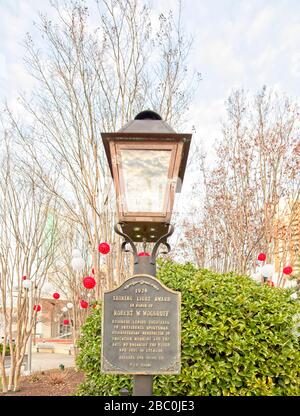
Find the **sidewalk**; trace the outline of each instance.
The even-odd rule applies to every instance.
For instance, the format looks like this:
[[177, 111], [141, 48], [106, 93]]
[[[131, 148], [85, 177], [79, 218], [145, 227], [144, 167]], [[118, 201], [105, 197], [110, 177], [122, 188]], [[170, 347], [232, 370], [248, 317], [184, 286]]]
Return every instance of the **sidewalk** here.
[[52, 369], [58, 369], [60, 364], [62, 364], [66, 367], [74, 367], [75, 363], [74, 360], [74, 356], [66, 354], [52, 353], [32, 353], [32, 372], [47, 370]]

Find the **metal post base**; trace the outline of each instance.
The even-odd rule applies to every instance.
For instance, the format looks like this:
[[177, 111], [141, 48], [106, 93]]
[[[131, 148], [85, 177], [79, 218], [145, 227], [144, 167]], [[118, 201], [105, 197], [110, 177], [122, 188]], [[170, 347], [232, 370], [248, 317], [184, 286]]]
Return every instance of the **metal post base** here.
[[136, 375], [134, 376], [133, 391], [133, 396], [152, 396], [153, 391], [152, 390], [153, 380], [153, 376], [149, 375]]

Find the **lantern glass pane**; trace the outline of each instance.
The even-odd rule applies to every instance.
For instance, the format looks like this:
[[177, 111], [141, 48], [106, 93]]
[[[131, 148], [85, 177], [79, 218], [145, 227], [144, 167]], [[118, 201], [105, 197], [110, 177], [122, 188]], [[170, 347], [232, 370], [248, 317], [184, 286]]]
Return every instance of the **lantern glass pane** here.
[[134, 149], [120, 149], [121, 163], [123, 177], [124, 195], [123, 196], [127, 212], [163, 212], [165, 208], [166, 195], [168, 183], [168, 174], [171, 157], [171, 150]]

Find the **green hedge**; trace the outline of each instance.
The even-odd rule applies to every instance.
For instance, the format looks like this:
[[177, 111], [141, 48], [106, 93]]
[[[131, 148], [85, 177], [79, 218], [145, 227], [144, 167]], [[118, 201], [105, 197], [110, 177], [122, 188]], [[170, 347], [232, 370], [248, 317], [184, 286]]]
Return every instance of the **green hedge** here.
[[[154, 395], [172, 395], [233, 395], [237, 396], [252, 395], [300, 395], [300, 362], [299, 339], [293, 335], [292, 330], [294, 324], [292, 319], [295, 314], [300, 312], [299, 303], [291, 300], [289, 290], [259, 285], [246, 276], [238, 276], [232, 273], [221, 275], [205, 270], [197, 270], [192, 264], [182, 265], [166, 262], [159, 267], [158, 278], [169, 287], [182, 292], [182, 370], [180, 375], [154, 376]], [[125, 387], [132, 391], [132, 376], [101, 375], [100, 363], [101, 311], [99, 307], [88, 319], [82, 330], [82, 336], [78, 344], [81, 350], [77, 361], [78, 367], [85, 372], [85, 382], [79, 386], [77, 395], [119, 395], [119, 390]]]
[[[9, 356], [10, 354], [10, 346], [8, 345], [6, 345], [5, 354], [5, 356]], [[3, 349], [3, 344], [0, 344], [0, 355], [2, 355]]]

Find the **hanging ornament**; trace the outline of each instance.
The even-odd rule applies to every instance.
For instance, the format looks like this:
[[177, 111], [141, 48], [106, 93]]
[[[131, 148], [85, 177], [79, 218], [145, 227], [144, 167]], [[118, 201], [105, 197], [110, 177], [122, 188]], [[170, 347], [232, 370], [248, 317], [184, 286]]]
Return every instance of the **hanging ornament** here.
[[88, 308], [89, 305], [88, 302], [87, 302], [83, 300], [81, 300], [80, 303], [81, 308], [85, 309]]
[[81, 257], [81, 253], [79, 249], [76, 248], [72, 250], [72, 257], [74, 258]]
[[69, 325], [70, 321], [68, 319], [64, 319], [63, 322], [64, 325]]
[[64, 313], [68, 311], [68, 308], [67, 307], [63, 307], [62, 309], [62, 313], [63, 311]]
[[261, 275], [266, 278], [268, 279], [272, 279], [273, 276], [275, 271], [274, 266], [275, 265], [269, 264], [265, 264], [261, 269]]
[[74, 271], [78, 271], [79, 272], [83, 270], [85, 265], [84, 259], [81, 257], [73, 257], [71, 261], [71, 265]]
[[53, 298], [55, 299], [59, 299], [60, 298], [60, 294], [56, 292], [53, 294]]
[[110, 251], [110, 245], [108, 243], [104, 242], [102, 243], [100, 243], [98, 247], [98, 251], [102, 254], [104, 254], [104, 255], [109, 253]]
[[146, 252], [141, 252], [137, 254], [139, 255], [137, 256], [150, 256], [150, 253]]
[[31, 280], [27, 279], [22, 282], [23, 286], [25, 289], [29, 289], [30, 288], [32, 283]]
[[41, 306], [39, 305], [34, 305], [34, 311], [40, 312], [39, 311], [41, 310]]
[[85, 288], [89, 289], [93, 289], [95, 287], [96, 283], [95, 279], [92, 277], [90, 276], [88, 276], [83, 279], [83, 284]]
[[258, 256], [257, 260], [261, 261], [265, 261], [266, 259], [266, 254], [264, 253], [260, 253]]
[[22, 275], [22, 279], [23, 281], [27, 279], [27, 276], [24, 275], [23, 277]]
[[290, 297], [292, 300], [296, 300], [298, 297], [297, 293], [295, 292], [291, 294]]
[[92, 268], [92, 274], [95, 274], [95, 270], [96, 269]]
[[293, 270], [291, 266], [287, 266], [283, 268], [283, 274], [289, 275], [291, 274]]
[[71, 303], [67, 303], [67, 305], [66, 305], [68, 309], [72, 309], [73, 308], [73, 304], [70, 302]]

